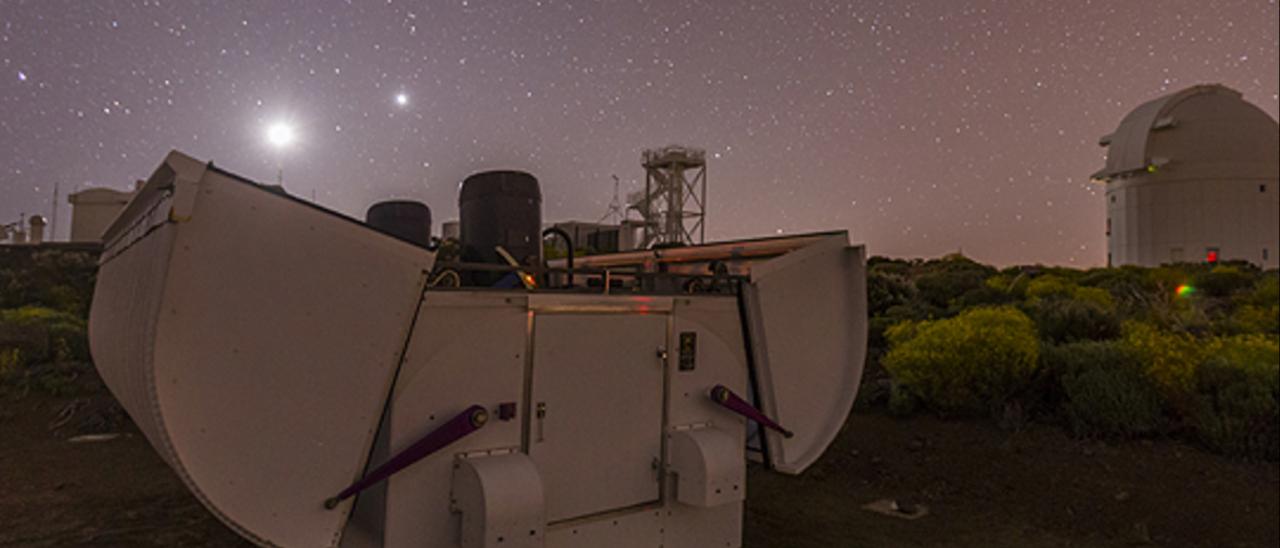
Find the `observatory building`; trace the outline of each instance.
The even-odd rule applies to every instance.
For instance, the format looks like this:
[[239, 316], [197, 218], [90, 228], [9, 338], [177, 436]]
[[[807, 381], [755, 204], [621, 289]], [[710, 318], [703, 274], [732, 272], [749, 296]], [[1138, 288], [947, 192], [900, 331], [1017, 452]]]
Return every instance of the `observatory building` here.
[[96, 187], [73, 193], [68, 196], [68, 201], [72, 206], [72, 221], [70, 235], [70, 242], [98, 242], [106, 229], [131, 199], [134, 193], [121, 191], [102, 187]]
[[1277, 268], [1280, 236], [1280, 126], [1265, 112], [1242, 99], [1241, 93], [1220, 85], [1198, 85], [1144, 103], [1127, 115], [1113, 134], [1103, 136], [1098, 144], [1108, 148], [1106, 166], [1092, 177], [1106, 184], [1108, 265], [1154, 266], [1167, 263], [1242, 260], [1267, 268]]

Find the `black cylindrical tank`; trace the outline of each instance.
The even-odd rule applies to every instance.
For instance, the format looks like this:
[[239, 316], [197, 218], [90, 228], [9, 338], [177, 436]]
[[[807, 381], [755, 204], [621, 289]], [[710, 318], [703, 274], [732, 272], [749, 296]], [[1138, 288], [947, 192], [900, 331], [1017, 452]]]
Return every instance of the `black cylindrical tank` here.
[[420, 202], [405, 200], [392, 200], [377, 203], [371, 206], [366, 213], [366, 224], [379, 231], [416, 244], [423, 247], [428, 247], [431, 242], [431, 213], [428, 206]]
[[[530, 174], [518, 171], [489, 171], [468, 176], [463, 183], [459, 198], [460, 238], [462, 245], [462, 259], [466, 262], [506, 264], [505, 260], [495, 251], [495, 246], [501, 246], [523, 265], [540, 265], [542, 256], [541, 233], [541, 196], [538, 180]], [[489, 285], [502, 276], [479, 275], [471, 277], [477, 285]]]

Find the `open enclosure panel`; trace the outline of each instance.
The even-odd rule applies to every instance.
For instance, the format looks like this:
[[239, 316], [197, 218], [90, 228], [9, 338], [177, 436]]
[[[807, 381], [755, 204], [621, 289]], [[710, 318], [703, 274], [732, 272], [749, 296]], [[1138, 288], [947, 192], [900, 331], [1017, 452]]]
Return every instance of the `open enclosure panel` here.
[[369, 229], [364, 225], [227, 175], [175, 152], [169, 156], [107, 232], [90, 319], [91, 348], [101, 376], [153, 445], [203, 503], [239, 533], [261, 544], [322, 546], [334, 544], [341, 533], [348, 508], [326, 511], [321, 502], [361, 473], [433, 258], [431, 253]]

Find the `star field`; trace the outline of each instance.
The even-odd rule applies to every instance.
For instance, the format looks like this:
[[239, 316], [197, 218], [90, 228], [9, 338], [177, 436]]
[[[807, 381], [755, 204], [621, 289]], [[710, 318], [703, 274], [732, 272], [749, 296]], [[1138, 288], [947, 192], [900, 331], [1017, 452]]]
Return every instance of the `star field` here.
[[[392, 197], [425, 200], [439, 220], [456, 217], [457, 183], [470, 172], [497, 167], [529, 170], [543, 182], [544, 219], [597, 220], [608, 207], [616, 173], [627, 191], [643, 184], [640, 149], [677, 142], [708, 150], [708, 238], [720, 239], [846, 227], [872, 254], [929, 257], [958, 250], [986, 262], [1098, 265], [1105, 259], [1103, 190], [1087, 180], [1105, 159], [1096, 138], [1113, 130], [1123, 115], [1149, 98], [1199, 83], [1225, 83], [1276, 118], [1278, 106], [1278, 11], [1276, 1], [1221, 1], [912, 2], [788, 0], [784, 2], [495, 0], [206, 3], [168, 1], [32, 2], [0, 0], [0, 222], [33, 213], [49, 215], [53, 183], [61, 184], [60, 237], [69, 229], [66, 192], [91, 186], [125, 188], [151, 171], [172, 148], [268, 183], [283, 169], [285, 189], [359, 218], [371, 202]], [[281, 123], [292, 132], [288, 145], [273, 147], [266, 134]]]

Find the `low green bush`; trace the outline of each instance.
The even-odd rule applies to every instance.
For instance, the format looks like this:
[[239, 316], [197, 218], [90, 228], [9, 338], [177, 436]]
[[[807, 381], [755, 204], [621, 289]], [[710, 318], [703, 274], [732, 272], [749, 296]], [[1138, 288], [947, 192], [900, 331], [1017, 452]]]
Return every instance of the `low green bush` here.
[[6, 384], [17, 378], [20, 373], [20, 369], [23, 364], [21, 352], [18, 348], [0, 348], [0, 385]]
[[89, 355], [86, 326], [84, 320], [69, 313], [41, 307], [28, 306], [16, 309], [0, 310], [0, 349], [18, 349], [25, 363], [40, 363], [52, 361], [89, 361]]
[[1036, 300], [1029, 305], [1029, 312], [1035, 322], [1041, 338], [1052, 343], [1113, 339], [1121, 336], [1121, 320], [1113, 310], [1094, 300], [1065, 297], [1057, 297]]
[[1152, 324], [1137, 322], [1129, 322], [1124, 325], [1123, 343], [1136, 359], [1142, 370], [1155, 384], [1164, 396], [1181, 412], [1185, 413], [1187, 404], [1195, 392], [1195, 372], [1198, 365], [1211, 353], [1216, 343], [1215, 339], [1199, 339], [1189, 334], [1164, 330]]
[[894, 379], [895, 390], [905, 391], [898, 399], [913, 397], [926, 406], [942, 412], [968, 414], [983, 413], [999, 407], [1028, 384], [1037, 367], [1039, 348], [1034, 324], [1025, 314], [1011, 307], [970, 309], [950, 319], [901, 323], [888, 330], [890, 349], [881, 363]]
[[1198, 402], [1192, 419], [1198, 438], [1212, 450], [1227, 454], [1280, 461], [1280, 346], [1275, 339], [1257, 335], [1228, 337], [1220, 342], [1216, 351], [1197, 368], [1195, 377]]
[[1192, 284], [1198, 291], [1213, 297], [1226, 297], [1236, 293], [1251, 289], [1254, 284], [1254, 275], [1238, 266], [1230, 265], [1217, 265], [1206, 271], [1197, 273], [1193, 278]]
[[1164, 422], [1162, 398], [1159, 390], [1141, 368], [1141, 364], [1132, 350], [1120, 341], [1087, 341], [1046, 347], [1043, 363], [1046, 369], [1056, 376], [1061, 387], [1061, 413], [1076, 434], [1109, 437], [1133, 437], [1152, 433], [1162, 429]]

